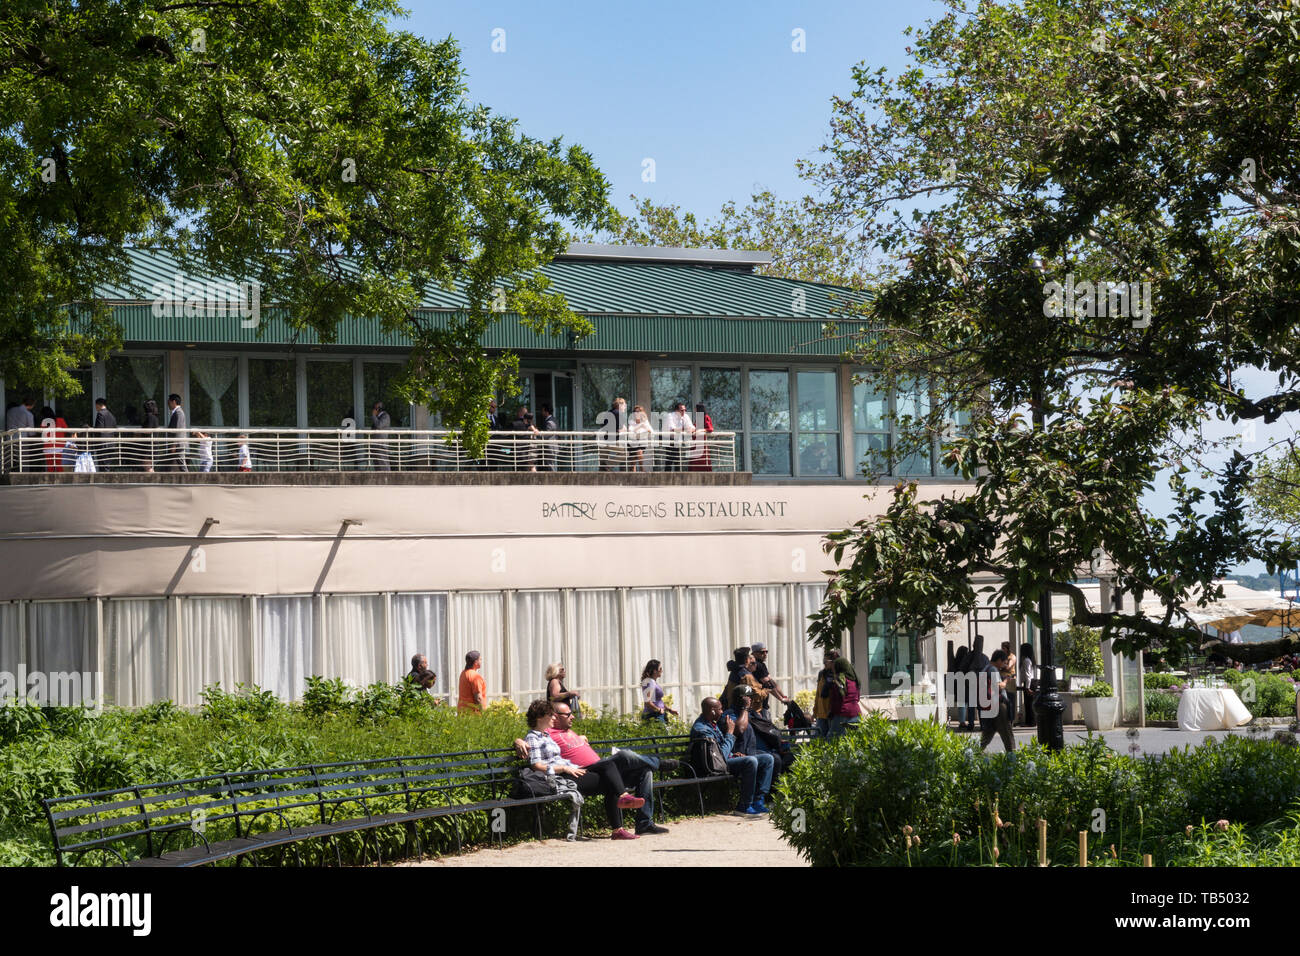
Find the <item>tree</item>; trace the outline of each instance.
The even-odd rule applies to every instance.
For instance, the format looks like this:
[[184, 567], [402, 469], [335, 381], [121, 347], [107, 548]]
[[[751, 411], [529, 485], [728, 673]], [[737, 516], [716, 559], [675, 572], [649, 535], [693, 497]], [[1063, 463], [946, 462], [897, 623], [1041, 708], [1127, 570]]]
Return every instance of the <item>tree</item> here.
[[[517, 359], [482, 354], [481, 335], [508, 308], [541, 334], [592, 332], [535, 270], [566, 247], [566, 226], [599, 227], [608, 222], [607, 184], [584, 149], [526, 137], [513, 122], [467, 102], [456, 45], [451, 38], [433, 45], [385, 23], [402, 12], [389, 0], [280, 0], [276, 2], [47, 2], [12, 0], [0, 16], [0, 271], [0, 357], [5, 375], [68, 392], [77, 389], [66, 371], [121, 343], [104, 306], [90, 305], [97, 287], [125, 279], [129, 243], [176, 252], [186, 267], [257, 281], [263, 301], [283, 304], [293, 328], [313, 329], [328, 343], [345, 315], [373, 317], [384, 329], [406, 331], [415, 343], [401, 390], [465, 427], [467, 445], [479, 449], [486, 440], [485, 400], [517, 372]], [[428, 285], [463, 291], [469, 306], [451, 321], [435, 321], [417, 311], [423, 291]]]
[[606, 234], [586, 237], [616, 244], [651, 245], [674, 247], [728, 249], [771, 252], [772, 262], [757, 269], [760, 274], [864, 289], [871, 272], [871, 252], [863, 236], [836, 228], [810, 197], [796, 202], [780, 200], [769, 190], [752, 193], [749, 203], [740, 209], [733, 200], [724, 203], [717, 218], [700, 223], [693, 212], [682, 212], [678, 205], [656, 205], [651, 199], [632, 196], [636, 211], [632, 216], [618, 215]]
[[[1124, 650], [1159, 641], [1179, 647], [1200, 637], [1180, 613], [1197, 584], [1213, 599], [1212, 581], [1243, 560], [1285, 561], [1292, 544], [1245, 519], [1253, 461], [1237, 452], [1217, 468], [1203, 464], [1199, 427], [1208, 417], [1273, 420], [1300, 406], [1300, 365], [1291, 348], [1300, 325], [1300, 108], [1300, 8], [1241, 0], [1029, 1], [968, 7], [953, 0], [947, 14], [915, 35], [912, 66], [896, 78], [860, 66], [853, 97], [837, 99], [824, 157], [808, 174], [827, 197], [826, 216], [856, 222], [892, 260], [870, 307], [881, 331], [854, 345], [887, 382], [934, 381], [937, 401], [912, 427], [920, 441], [942, 434], [956, 407], [973, 416], [964, 436], [948, 435], [946, 459], [975, 483], [970, 495], [921, 500], [914, 486], [900, 486], [885, 516], [832, 536], [826, 547], [852, 563], [831, 575], [828, 601], [812, 625], [816, 641], [832, 644], [860, 610], [891, 603], [901, 628], [935, 628], [944, 604], [968, 611], [985, 598], [1037, 621], [1037, 599], [1045, 591], [1072, 595], [1076, 623], [1103, 629]], [[1159, 596], [1164, 618], [1089, 610], [1072, 580], [1103, 555], [1113, 561], [1122, 593]], [[1143, 514], [1140, 498], [1166, 467], [1177, 506], [1165, 519]], [[1249, 395], [1239, 379], [1248, 367], [1276, 374], [1276, 390]], [[999, 581], [976, 586], [970, 578], [981, 573]]]

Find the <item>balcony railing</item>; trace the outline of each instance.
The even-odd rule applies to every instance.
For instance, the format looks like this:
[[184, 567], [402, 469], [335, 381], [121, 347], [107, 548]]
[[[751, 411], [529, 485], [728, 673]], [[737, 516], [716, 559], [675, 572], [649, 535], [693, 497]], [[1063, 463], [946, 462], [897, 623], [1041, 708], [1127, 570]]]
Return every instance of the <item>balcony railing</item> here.
[[603, 431], [522, 433], [517, 431], [493, 432], [482, 456], [471, 458], [452, 431], [237, 428], [146, 429], [128, 428], [111, 429], [22, 428], [0, 433], [0, 472], [240, 472], [344, 472], [425, 471], [448, 472], [499, 471], [522, 472], [663, 471], [736, 471], [735, 432], [653, 433], [641, 435]]

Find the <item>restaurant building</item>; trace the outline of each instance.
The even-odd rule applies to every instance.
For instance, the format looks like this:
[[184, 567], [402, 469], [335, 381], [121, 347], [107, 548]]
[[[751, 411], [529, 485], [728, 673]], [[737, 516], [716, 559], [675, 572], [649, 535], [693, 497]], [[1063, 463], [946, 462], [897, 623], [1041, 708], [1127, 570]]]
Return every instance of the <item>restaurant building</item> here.
[[[102, 291], [125, 332], [125, 349], [79, 372], [83, 393], [69, 400], [37, 395], [75, 430], [93, 421], [92, 399], [104, 396], [118, 421], [117, 448], [150, 447], [138, 429], [143, 402], [179, 394], [188, 416], [187, 472], [147, 472], [135, 465], [87, 473], [47, 471], [45, 444], [18, 452], [9, 432], [0, 487], [0, 673], [93, 673], [100, 701], [134, 707], [165, 698], [194, 707], [204, 685], [254, 683], [287, 698], [300, 697], [308, 675], [340, 676], [358, 685], [398, 679], [414, 652], [427, 653], [441, 692], [452, 691], [466, 650], [481, 650], [489, 694], [523, 703], [542, 692], [546, 665], [563, 660], [574, 688], [593, 706], [634, 710], [642, 667], [652, 658], [663, 662], [665, 686], [685, 715], [724, 684], [730, 649], [762, 640], [771, 648], [769, 667], [787, 693], [811, 688], [821, 657], [804, 639], [804, 619], [820, 604], [830, 559], [820, 548], [824, 534], [883, 511], [898, 478], [919, 481], [932, 494], [964, 487], [938, 464], [938, 446], [893, 464], [891, 477], [874, 484], [859, 476], [866, 455], [888, 455], [896, 440], [890, 415], [925, 411], [929, 384], [895, 394], [876, 386], [870, 369], [844, 363], [845, 340], [823, 337], [823, 324], [835, 319], [841, 336], [868, 328], [841, 310], [856, 299], [849, 290], [755, 274], [763, 253], [576, 245], [542, 271], [597, 331], [580, 341], [540, 338], [507, 312], [483, 337], [484, 350], [517, 352], [522, 376], [502, 407], [551, 405], [558, 425], [554, 470], [527, 471], [518, 462], [546, 463], [541, 452], [495, 464], [471, 461], [443, 441], [436, 417], [399, 399], [392, 386], [411, 343], [363, 318], [346, 320], [333, 344], [292, 328], [267, 294], [258, 315], [193, 307], [188, 290], [222, 287], [209, 277], [185, 276], [165, 255], [137, 250], [131, 283]], [[646, 471], [628, 472], [628, 450], [601, 443], [616, 396], [662, 417], [677, 401], [705, 405], [715, 430], [703, 467], [668, 472], [652, 453]], [[887, 608], [861, 620], [846, 644], [872, 695], [886, 701], [897, 671], [936, 670], [936, 635], [894, 635]], [[425, 321], [443, 321], [463, 305], [455, 294], [432, 289], [423, 304]], [[366, 413], [377, 399], [389, 409], [392, 430], [376, 446]], [[216, 436], [212, 471], [199, 472], [197, 430]], [[238, 471], [238, 433], [247, 433], [253, 470]], [[4, 382], [6, 408], [23, 397], [23, 383]]]

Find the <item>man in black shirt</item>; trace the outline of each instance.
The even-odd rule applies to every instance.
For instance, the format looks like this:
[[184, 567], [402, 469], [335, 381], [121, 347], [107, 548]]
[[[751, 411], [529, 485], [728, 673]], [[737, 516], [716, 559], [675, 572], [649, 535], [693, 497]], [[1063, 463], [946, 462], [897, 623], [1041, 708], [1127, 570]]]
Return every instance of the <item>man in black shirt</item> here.
[[[768, 651], [765, 644], [761, 642], [756, 642], [751, 645], [751, 652], [755, 659], [755, 667], [752, 674], [761, 686], [783, 703], [788, 703], [789, 698], [781, 692], [771, 677], [766, 663], [768, 656]], [[766, 704], [760, 712], [766, 717], [768, 716], [768, 708]]]

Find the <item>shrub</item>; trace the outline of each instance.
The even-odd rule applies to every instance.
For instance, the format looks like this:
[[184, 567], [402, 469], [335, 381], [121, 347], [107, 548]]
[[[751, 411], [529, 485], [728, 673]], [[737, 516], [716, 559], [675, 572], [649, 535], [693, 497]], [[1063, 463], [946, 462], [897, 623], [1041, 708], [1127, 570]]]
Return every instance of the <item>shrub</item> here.
[[312, 717], [319, 717], [346, 712], [351, 708], [353, 693], [341, 678], [326, 678], [314, 675], [307, 677], [307, 689], [304, 693], [301, 703], [303, 713]]
[[15, 700], [0, 706], [0, 745], [5, 745], [21, 739], [41, 735], [50, 731], [49, 721], [41, 707], [26, 700], [19, 701]]
[[900, 706], [922, 706], [935, 704], [935, 699], [933, 695], [925, 692], [909, 692], [898, 695], [895, 703]]
[[1296, 686], [1289, 678], [1279, 674], [1252, 672], [1243, 676], [1233, 684], [1246, 707], [1254, 717], [1284, 717], [1293, 716], [1295, 712]]
[[[788, 842], [815, 865], [979, 864], [991, 862], [996, 844], [1002, 863], [1031, 863], [1036, 856], [1035, 819], [1047, 820], [1050, 858], [1063, 862], [1075, 859], [1077, 831], [1105, 828], [1091, 843], [1099, 861], [1138, 865], [1142, 853], [1152, 853], [1159, 863], [1189, 856], [1185, 827], [1222, 819], [1247, 827], [1266, 827], [1289, 811], [1300, 797], [1300, 748], [1265, 739], [1229, 738], [1155, 758], [1116, 754], [1096, 736], [1055, 753], [1032, 742], [1010, 754], [981, 754], [970, 741], [933, 724], [912, 722], [889, 723], [874, 715], [838, 739], [811, 743], [777, 786], [782, 796], [771, 816]], [[1116, 845], [1118, 859], [1110, 861], [1109, 845]]]
[[1181, 684], [1185, 679], [1172, 674], [1151, 672], [1144, 674], [1144, 687], [1148, 690], [1165, 690]]
[[802, 711], [811, 716], [815, 703], [815, 692], [811, 690], [798, 691], [794, 696], [795, 702]]
[[1085, 627], [1080, 625], [1073, 625], [1055, 636], [1056, 648], [1062, 665], [1068, 673], [1083, 675], [1101, 676], [1104, 668], [1100, 645], [1101, 633], [1098, 629]]
[[1147, 720], [1158, 720], [1163, 721], [1176, 720], [1179, 703], [1179, 695], [1167, 691], [1158, 690], [1145, 693], [1145, 713]]
[[222, 690], [219, 684], [210, 685], [200, 692], [203, 703], [201, 710], [204, 717], [217, 722], [262, 722], [283, 716], [287, 708], [271, 691], [262, 689], [256, 685], [245, 685], [239, 682], [234, 693]]
[[1107, 698], [1115, 696], [1112, 686], [1104, 681], [1098, 680], [1085, 687], [1080, 691], [1078, 696], [1082, 698]]

